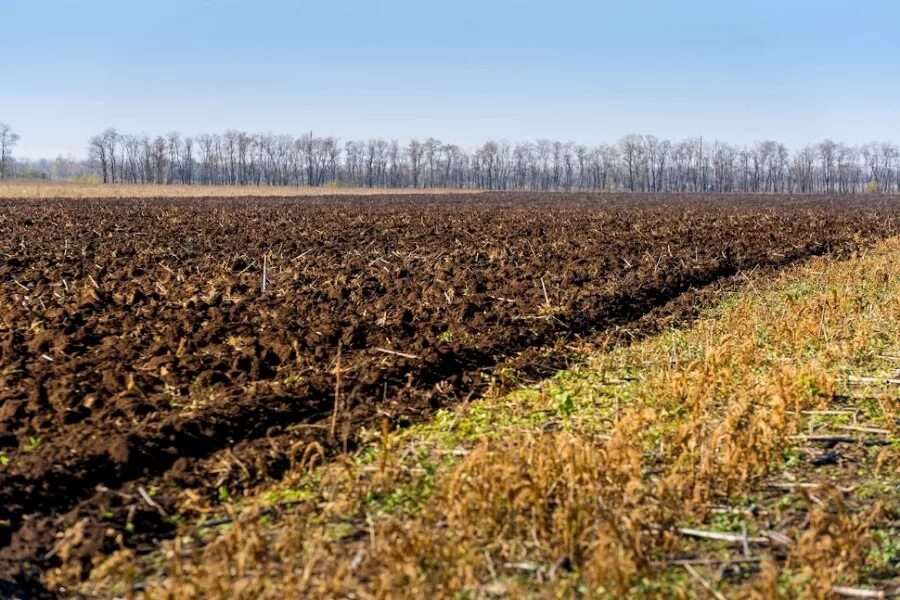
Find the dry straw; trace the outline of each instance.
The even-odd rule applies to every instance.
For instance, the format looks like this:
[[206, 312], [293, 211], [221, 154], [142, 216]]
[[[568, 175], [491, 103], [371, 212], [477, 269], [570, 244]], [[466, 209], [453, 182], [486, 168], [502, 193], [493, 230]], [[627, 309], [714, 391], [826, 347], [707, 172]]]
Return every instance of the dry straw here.
[[[120, 184], [109, 185], [62, 182], [58, 183], [6, 182], [0, 184], [0, 199], [69, 199], [112, 198], [219, 198], [242, 197], [295, 197], [333, 195], [391, 195], [459, 193], [461, 191], [438, 188], [416, 189], [396, 189], [325, 186], [321, 187], [230, 185], [216, 186], [194, 185]], [[476, 192], [466, 190], [467, 195]]]

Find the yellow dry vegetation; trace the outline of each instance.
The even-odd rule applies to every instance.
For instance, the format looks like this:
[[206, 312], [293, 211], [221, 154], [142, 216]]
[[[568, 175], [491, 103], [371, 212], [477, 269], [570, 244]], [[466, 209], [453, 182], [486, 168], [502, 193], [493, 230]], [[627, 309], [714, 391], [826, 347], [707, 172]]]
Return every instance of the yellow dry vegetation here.
[[[533, 388], [485, 398], [439, 413], [427, 423], [402, 432], [372, 432], [360, 452], [325, 461], [316, 446], [300, 452], [286, 479], [251, 496], [205, 507], [208, 515], [182, 523], [178, 536], [157, 554], [139, 558], [124, 550], [99, 563], [82, 591], [99, 595], [131, 589], [135, 581], [144, 598], [485, 598], [489, 597], [590, 598], [825, 598], [837, 594], [889, 591], [897, 583], [900, 458], [897, 415], [900, 371], [900, 239], [892, 239], [848, 260], [815, 259], [766, 280], [757, 280], [687, 328], [600, 352], [591, 360]], [[225, 516], [226, 523], [204, 528], [202, 519]]]
[[[63, 182], [22, 182], [0, 182], [0, 199], [60, 199], [123, 198], [220, 198], [243, 197], [297, 197], [331, 195], [393, 195], [458, 193], [462, 190], [437, 188], [417, 189], [358, 188], [325, 185], [321, 187], [233, 185], [169, 185], [147, 184], [106, 184]], [[479, 192], [476, 190], [466, 190], [466, 194]]]

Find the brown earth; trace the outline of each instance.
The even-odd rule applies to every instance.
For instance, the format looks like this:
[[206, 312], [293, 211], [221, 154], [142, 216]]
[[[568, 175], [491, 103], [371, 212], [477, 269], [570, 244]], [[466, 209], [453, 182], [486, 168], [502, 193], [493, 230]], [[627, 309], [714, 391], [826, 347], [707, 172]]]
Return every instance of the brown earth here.
[[[685, 293], [757, 267], [775, 268], [813, 255], [847, 251], [900, 231], [900, 203], [897, 199], [746, 196], [715, 197], [504, 193], [410, 197], [147, 200], [0, 201], [0, 463], [0, 588], [45, 595], [39, 577], [64, 551], [85, 557], [124, 544], [141, 549], [174, 530], [168, 515], [177, 490], [193, 486], [208, 494], [237, 493], [240, 487], [279, 474], [308, 442], [320, 442], [334, 448], [353, 443], [356, 433], [386, 417], [398, 426], [503, 380], [509, 365], [526, 374], [554, 364], [566, 344], [630, 322], [651, 328], [665, 305], [684, 310]], [[57, 536], [78, 523], [78, 541]]]

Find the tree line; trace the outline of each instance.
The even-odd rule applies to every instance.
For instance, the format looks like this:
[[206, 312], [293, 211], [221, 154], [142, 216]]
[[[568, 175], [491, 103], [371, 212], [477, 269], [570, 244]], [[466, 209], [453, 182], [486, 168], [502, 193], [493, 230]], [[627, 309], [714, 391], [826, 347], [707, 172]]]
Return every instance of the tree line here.
[[699, 138], [671, 141], [651, 135], [628, 135], [615, 142], [593, 146], [547, 139], [517, 143], [489, 140], [471, 150], [432, 138], [404, 143], [380, 138], [342, 142], [333, 136], [261, 134], [230, 130], [223, 133], [184, 136], [174, 131], [164, 136], [130, 135], [109, 129], [89, 139], [87, 161], [65, 158], [15, 161], [11, 153], [19, 138], [9, 125], [0, 122], [0, 178], [29, 177], [68, 179], [92, 174], [105, 183], [211, 185], [340, 186], [384, 188], [444, 188], [508, 190], [617, 190], [651, 192], [776, 192], [852, 194], [867, 191], [900, 192], [900, 148], [889, 142], [872, 142], [858, 146], [827, 140], [791, 151], [781, 142], [766, 140], [742, 146]]
[[405, 143], [381, 138], [342, 142], [333, 136], [254, 134], [236, 130], [190, 137], [173, 132], [165, 136], [125, 135], [111, 128], [89, 140], [89, 159], [105, 183], [135, 183], [224, 185], [341, 186], [397, 188], [469, 188], [495, 190], [623, 190], [647, 192], [782, 192], [850, 194], [865, 191], [900, 192], [900, 150], [895, 144], [874, 142], [857, 146], [827, 140], [792, 151], [778, 141], [766, 140], [745, 147], [696, 137], [675, 142], [650, 135], [627, 135], [615, 143], [593, 146], [547, 139], [517, 143], [489, 140], [471, 150], [432, 138]]

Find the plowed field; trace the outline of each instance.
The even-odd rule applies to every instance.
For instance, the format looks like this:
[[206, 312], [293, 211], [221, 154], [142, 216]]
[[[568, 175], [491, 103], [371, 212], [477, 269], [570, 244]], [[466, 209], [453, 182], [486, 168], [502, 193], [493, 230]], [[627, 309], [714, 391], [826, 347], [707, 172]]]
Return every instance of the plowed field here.
[[85, 557], [122, 543], [140, 548], [173, 529], [167, 515], [176, 492], [188, 486], [212, 495], [276, 475], [311, 441], [338, 449], [385, 418], [397, 425], [420, 418], [438, 406], [463, 400], [502, 376], [504, 364], [529, 370], [542, 360], [539, 348], [562, 348], [571, 338], [589, 338], [612, 326], [630, 323], [691, 290], [756, 267], [778, 267], [816, 254], [851, 251], [871, 241], [900, 233], [900, 203], [897, 199], [736, 196], [463, 194], [436, 196], [245, 199], [0, 201], [0, 580], [34, 589], [40, 573], [57, 562], [63, 544], [57, 533], [80, 522], [80, 538], [64, 547]]

